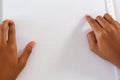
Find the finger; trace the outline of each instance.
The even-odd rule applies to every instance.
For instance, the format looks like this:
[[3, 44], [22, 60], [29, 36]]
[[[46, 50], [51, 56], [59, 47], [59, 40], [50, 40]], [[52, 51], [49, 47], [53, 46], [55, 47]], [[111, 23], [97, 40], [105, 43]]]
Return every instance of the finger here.
[[19, 58], [19, 62], [18, 63], [21, 69], [23, 69], [24, 68], [29, 57], [35, 44], [35, 42], [33, 41], [29, 43], [28, 43], [24, 50], [22, 54]]
[[86, 16], [86, 18], [88, 22], [91, 26], [93, 30], [95, 33], [96, 34], [99, 32], [103, 31], [103, 30], [100, 26], [92, 17], [88, 16]]
[[96, 21], [97, 19], [97, 21], [101, 26], [102, 27], [106, 30], [104, 31], [106, 31], [110, 32], [111, 30], [112, 29], [113, 29], [112, 25], [102, 17], [101, 16], [97, 16]]
[[120, 23], [117, 21], [115, 21], [117, 26], [120, 26]]
[[8, 37], [8, 44], [16, 44], [16, 38], [15, 25], [13, 21], [11, 20], [9, 24]]
[[3, 21], [3, 23], [1, 25], [1, 44], [7, 44], [6, 35], [9, 24], [8, 26], [9, 22], [9, 20], [7, 20]]
[[97, 42], [94, 32], [92, 31], [93, 32], [89, 32], [87, 36], [88, 38], [89, 45], [90, 49], [94, 52], [97, 52]]
[[115, 25], [116, 25], [116, 21], [107, 13], [103, 16], [110, 24]]
[[116, 25], [117, 26], [115, 26], [118, 31], [120, 28], [120, 23], [117, 21], [115, 21]]

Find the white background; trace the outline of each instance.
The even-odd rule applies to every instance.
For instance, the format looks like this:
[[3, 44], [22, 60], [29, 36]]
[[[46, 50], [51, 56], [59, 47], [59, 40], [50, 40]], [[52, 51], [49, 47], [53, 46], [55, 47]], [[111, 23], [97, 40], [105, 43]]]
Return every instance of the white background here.
[[117, 18], [116, 16], [117, 20], [119, 20], [120, 22], [120, 0], [114, 0], [115, 2], [116, 14]]
[[[4, 8], [4, 16], [2, 17], [6, 17], [13, 18], [17, 24], [17, 32], [18, 46], [23, 47], [27, 41], [31, 40], [32, 39], [40, 40], [37, 44], [34, 53], [30, 58], [28, 62], [28, 64], [25, 69], [20, 76], [18, 80], [35, 80], [39, 79], [44, 80], [58, 80], [59, 77], [59, 80], [96, 80], [113, 80], [114, 78], [113, 74], [110, 72], [114, 72], [110, 64], [106, 62], [102, 59], [95, 55], [90, 55], [94, 54], [89, 50], [85, 32], [85, 25], [80, 28], [81, 24], [85, 24], [85, 19], [79, 20], [84, 14], [80, 15], [81, 12], [77, 11], [80, 8], [81, 10], [81, 7], [78, 3], [78, 5], [73, 5], [71, 8], [71, 5], [66, 2], [68, 2], [67, 0], [64, 0], [66, 3], [63, 4], [62, 0], [60, 1], [63, 5], [62, 7], [64, 10], [58, 10], [61, 9], [61, 5], [59, 4], [55, 4], [50, 7], [52, 7], [52, 11], [46, 10], [47, 17], [45, 17], [45, 14], [41, 12], [45, 12], [42, 8], [43, 6], [44, 8], [44, 4], [38, 4], [38, 3], [31, 0], [31, 7], [30, 5], [24, 2], [28, 2], [28, 0], [21, 0], [18, 2], [22, 4], [18, 4], [17, 0], [13, 0], [9, 1], [10, 0], [3, 0], [6, 1]], [[87, 7], [87, 12], [85, 11], [83, 12], [87, 13], [89, 12], [95, 16], [99, 14], [103, 14], [104, 12], [104, 4], [102, 7], [98, 4], [94, 11], [91, 11], [94, 7], [95, 6]], [[62, 42], [64, 41], [60, 40], [59, 39], [65, 39], [65, 52], [63, 49], [63, 55], [61, 51], [56, 50], [59, 48], [63, 48]], [[41, 9], [42, 11], [36, 15], [32, 16], [32, 11], [38, 12], [37, 11], [37, 9]], [[120, 10], [118, 11], [119, 3], [116, 7], [116, 13], [118, 17], [120, 12]], [[91, 4], [99, 2], [101, 3], [101, 1], [92, 0], [94, 1], [90, 2], [88, 6]], [[79, 8], [77, 9], [73, 8], [72, 13], [67, 12], [68, 9], [72, 9], [73, 6], [77, 8]], [[33, 10], [31, 10], [32, 6], [33, 3], [37, 4]], [[34, 29], [35, 26], [43, 26], [38, 29]], [[61, 17], [58, 16], [60, 11], [66, 12], [61, 14], [60, 13]], [[64, 27], [57, 21], [61, 21], [61, 22], [66, 27]], [[46, 5], [49, 5], [49, 2], [50, 1], [46, 0], [44, 1], [48, 1]], [[70, 3], [73, 4], [76, 0], [75, 1], [71, 0], [68, 0], [73, 2]], [[57, 9], [53, 6], [59, 6], [58, 9]], [[90, 54], [87, 54], [86, 51], [90, 52]], [[55, 27], [59, 25], [59, 29]], [[75, 31], [73, 26], [76, 26]], [[69, 33], [68, 29], [68, 27], [71, 32]], [[79, 60], [82, 65], [79, 65]], [[58, 14], [58, 15], [52, 15], [56, 13]], [[26, 8], [27, 9], [22, 9], [22, 7]], [[55, 10], [57, 11], [53, 13], [54, 9]], [[60, 18], [57, 18], [53, 16], [55, 16], [59, 17]], [[120, 3], [119, 2], [119, 0], [115, 2]], [[70, 5], [67, 8], [66, 5]], [[56, 38], [56, 44], [54, 41]], [[46, 20], [47, 22], [49, 24], [46, 24]], [[79, 29], [81, 33], [77, 33], [79, 32]], [[33, 22], [34, 23], [29, 23], [29, 22]], [[80, 36], [84, 36], [85, 37], [80, 37]], [[81, 48], [81, 51], [78, 49]], [[49, 11], [49, 15], [47, 14]], [[39, 18], [37, 15], [39, 14]], [[120, 18], [116, 17], [119, 19], [120, 21]], [[36, 23], [36, 19], [38, 19], [37, 21]], [[72, 35], [70, 34], [72, 31]], [[51, 44], [53, 45], [51, 48]], [[56, 0], [54, 1], [57, 3]], [[47, 2], [42, 1], [45, 3]], [[43, 16], [40, 15], [41, 13]], [[66, 19], [71, 18], [68, 20]], [[78, 53], [83, 52], [80, 54]], [[26, 14], [30, 13], [29, 14], [29, 15]], [[29, 28], [32, 27], [32, 29]], [[81, 42], [78, 41], [82, 40], [81, 41]], [[68, 54], [64, 54], [64, 53], [66, 53]], [[23, 15], [22, 13], [23, 10]], [[51, 20], [56, 20], [54, 21]], [[55, 22], [53, 23], [50, 22]], [[77, 23], [78, 25], [75, 24]], [[50, 41], [47, 40], [52, 40]], [[90, 64], [87, 63], [89, 62]]]

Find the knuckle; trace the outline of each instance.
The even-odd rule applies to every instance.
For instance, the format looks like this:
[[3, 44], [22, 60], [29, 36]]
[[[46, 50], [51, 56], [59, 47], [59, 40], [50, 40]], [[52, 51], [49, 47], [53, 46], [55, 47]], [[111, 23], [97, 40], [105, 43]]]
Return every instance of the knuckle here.
[[19, 64], [20, 67], [23, 68], [26, 66], [26, 62], [22, 60], [21, 60]]
[[12, 45], [9, 46], [10, 49], [16, 49], [17, 46], [12, 44]]
[[109, 33], [113, 33], [116, 32], [116, 28], [115, 30], [114, 26], [110, 25], [110, 27], [108, 31]]
[[99, 39], [103, 39], [107, 36], [107, 32], [103, 31], [101, 32], [99, 32], [98, 37]]

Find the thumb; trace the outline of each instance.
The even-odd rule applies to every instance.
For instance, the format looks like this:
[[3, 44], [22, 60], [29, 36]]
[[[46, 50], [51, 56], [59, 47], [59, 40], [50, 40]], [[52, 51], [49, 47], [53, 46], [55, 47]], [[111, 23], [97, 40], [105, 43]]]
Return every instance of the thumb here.
[[28, 43], [24, 50], [22, 54], [19, 58], [18, 61], [18, 65], [16, 73], [16, 75], [17, 77], [26, 65], [28, 59], [30, 55], [35, 44], [35, 43], [36, 42], [32, 41]]
[[92, 51], [96, 53], [97, 51], [97, 42], [94, 32], [92, 31], [93, 32], [89, 32], [87, 36], [88, 38], [89, 46]]

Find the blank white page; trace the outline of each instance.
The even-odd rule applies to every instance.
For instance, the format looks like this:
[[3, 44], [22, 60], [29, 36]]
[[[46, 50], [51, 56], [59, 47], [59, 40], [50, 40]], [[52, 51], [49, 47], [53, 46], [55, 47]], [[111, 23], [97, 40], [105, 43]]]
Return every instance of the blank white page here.
[[21, 74], [17, 80], [115, 80], [115, 71], [113, 65], [94, 54], [89, 48], [88, 42], [87, 39], [87, 33], [91, 30], [90, 27], [84, 17], [86, 14], [90, 14], [94, 17], [99, 14], [103, 15], [106, 11], [105, 6], [105, 0], [3, 0], [3, 19], [10, 18], [14, 20], [16, 24], [17, 34], [18, 52], [21, 52], [26, 44], [31, 40], [35, 40], [37, 44], [36, 45], [28, 61], [28, 63], [24, 70]]
[[120, 0], [114, 0], [115, 4], [115, 8], [116, 12], [115, 10], [117, 16], [118, 17], [116, 17], [119, 22], [120, 22], [120, 4], [119, 6]]
[[0, 22], [2, 19], [2, 0], [0, 0]]

